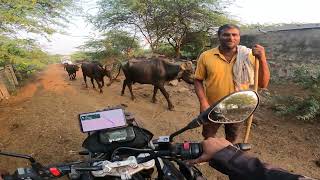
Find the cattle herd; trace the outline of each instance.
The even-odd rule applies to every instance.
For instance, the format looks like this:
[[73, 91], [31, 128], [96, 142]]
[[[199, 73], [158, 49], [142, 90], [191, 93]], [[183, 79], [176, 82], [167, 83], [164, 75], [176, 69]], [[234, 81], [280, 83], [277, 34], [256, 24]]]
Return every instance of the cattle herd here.
[[[100, 93], [104, 93], [102, 89], [104, 85], [104, 76], [108, 76], [109, 80], [108, 86], [112, 84], [113, 80], [117, 78], [120, 73], [121, 68], [125, 76], [121, 92], [121, 95], [124, 95], [125, 89], [127, 85], [131, 95], [131, 99], [134, 100], [135, 98], [132, 91], [132, 84], [136, 83], [145, 84], [150, 84], [154, 86], [152, 101], [154, 104], [157, 100], [156, 95], [159, 89], [167, 101], [169, 110], [173, 110], [174, 108], [173, 104], [169, 98], [169, 95], [165, 88], [164, 89], [165, 82], [170, 81], [176, 79], [181, 80], [181, 79], [190, 84], [194, 83], [193, 82], [193, 72], [194, 74], [193, 66], [191, 61], [185, 62], [178, 64], [170, 62], [168, 60], [160, 58], [144, 59], [146, 58], [138, 58], [134, 59], [131, 59], [125, 62], [121, 63], [118, 70], [118, 74], [113, 78], [112, 75], [111, 70], [108, 70], [107, 67], [98, 62], [81, 62], [81, 68], [86, 88], [88, 88], [87, 81], [86, 77], [90, 77], [93, 88], [95, 88], [94, 79], [98, 85]], [[64, 64], [64, 68], [68, 73], [70, 80], [75, 80], [76, 76], [76, 71], [80, 70], [78, 65], [70, 64]]]

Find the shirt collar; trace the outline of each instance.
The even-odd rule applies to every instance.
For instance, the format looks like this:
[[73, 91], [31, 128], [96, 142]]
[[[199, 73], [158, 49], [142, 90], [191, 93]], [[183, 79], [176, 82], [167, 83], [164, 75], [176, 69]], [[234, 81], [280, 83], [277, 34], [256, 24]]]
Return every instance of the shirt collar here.
[[226, 60], [226, 59], [223, 54], [221, 54], [219, 50], [219, 46], [216, 47], [212, 49], [213, 54], [219, 56], [219, 58], [229, 63], [235, 60], [236, 58], [236, 54], [235, 57], [233, 57], [233, 58], [230, 62]]

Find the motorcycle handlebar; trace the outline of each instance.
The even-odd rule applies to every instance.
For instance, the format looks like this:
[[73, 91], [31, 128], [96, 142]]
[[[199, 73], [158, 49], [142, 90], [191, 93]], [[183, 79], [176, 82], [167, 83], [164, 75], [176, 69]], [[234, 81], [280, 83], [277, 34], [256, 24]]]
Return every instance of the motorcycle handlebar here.
[[[45, 179], [49, 179], [63, 176], [69, 173], [73, 170], [80, 171], [95, 171], [102, 170], [102, 166], [75, 166], [71, 163], [66, 164], [61, 164], [57, 166], [49, 167], [44, 168], [46, 169], [41, 170], [41, 174], [38, 170], [31, 168], [18, 168], [13, 175], [4, 176], [4, 180], [34, 179], [37, 180]], [[194, 159], [198, 157], [202, 154], [202, 145], [199, 143], [194, 143], [187, 142], [183, 143], [179, 143], [171, 144], [165, 148], [157, 148], [154, 150], [150, 150], [150, 156], [144, 157], [143, 158], [137, 157], [136, 159], [138, 164], [149, 161], [158, 157], [178, 158], [184, 160], [190, 159]]]
[[143, 163], [156, 158], [159, 157], [178, 158], [184, 160], [195, 159], [201, 156], [202, 152], [203, 152], [201, 143], [194, 143], [187, 142], [183, 143], [169, 144], [171, 145], [164, 148], [159, 147], [149, 156], [141, 158], [137, 158], [137, 162], [139, 163]]
[[48, 167], [42, 170], [41, 169], [41, 173], [37, 172], [32, 168], [19, 168], [11, 175], [7, 175], [2, 178], [5, 180], [22, 180], [27, 179], [38, 180], [55, 178], [64, 176], [71, 172], [72, 170], [81, 171], [96, 171], [101, 170], [104, 168], [101, 166], [88, 166], [84, 167], [84, 166], [77, 167], [73, 167], [73, 165], [61, 165], [63, 166], [58, 166]]

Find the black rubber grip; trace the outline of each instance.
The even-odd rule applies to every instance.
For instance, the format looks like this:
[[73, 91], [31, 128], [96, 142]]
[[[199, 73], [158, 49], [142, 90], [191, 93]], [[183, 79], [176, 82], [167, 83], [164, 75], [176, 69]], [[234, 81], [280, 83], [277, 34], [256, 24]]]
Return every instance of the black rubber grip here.
[[13, 176], [9, 175], [8, 176], [4, 176], [3, 179], [6, 180], [15, 180], [15, 178]]

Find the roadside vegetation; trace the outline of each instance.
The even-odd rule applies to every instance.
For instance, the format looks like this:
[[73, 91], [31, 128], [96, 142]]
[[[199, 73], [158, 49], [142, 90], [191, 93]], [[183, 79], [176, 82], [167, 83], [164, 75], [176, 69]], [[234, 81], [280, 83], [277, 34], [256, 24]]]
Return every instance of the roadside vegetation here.
[[34, 72], [42, 68], [46, 65], [50, 63], [56, 62], [60, 59], [60, 55], [50, 55], [41, 48], [34, 39], [26, 38], [22, 38], [31, 35], [39, 35], [48, 38], [52, 33], [62, 32], [62, 28], [64, 28], [69, 21], [68, 19], [71, 15], [79, 10], [76, 1], [70, 0], [63, 0], [59, 1], [51, 0], [27, 0], [23, 1], [4, 1], [0, 6], [0, 17], [1, 21], [0, 28], [0, 66], [4, 66], [8, 64], [12, 64], [19, 80], [27, 78]]
[[302, 65], [295, 69], [293, 76], [286, 82], [290, 81], [300, 87], [305, 91], [304, 96], [283, 95], [273, 96], [271, 102], [272, 108], [280, 115], [284, 115], [294, 117], [299, 120], [310, 122], [319, 121], [320, 111], [320, 71], [315, 69], [320, 69], [313, 67], [313, 68], [305, 66], [306, 65]]

